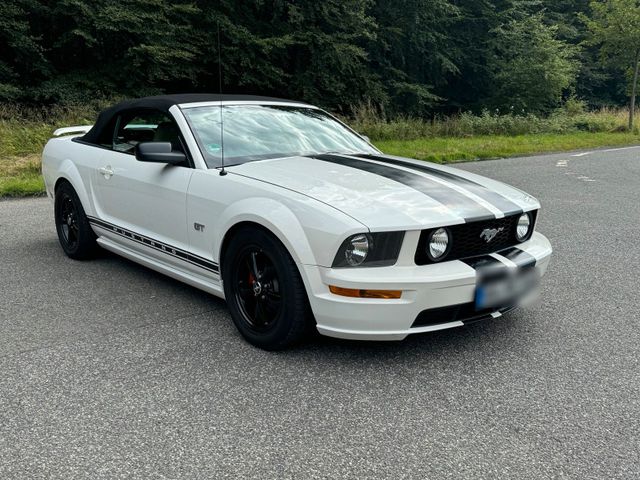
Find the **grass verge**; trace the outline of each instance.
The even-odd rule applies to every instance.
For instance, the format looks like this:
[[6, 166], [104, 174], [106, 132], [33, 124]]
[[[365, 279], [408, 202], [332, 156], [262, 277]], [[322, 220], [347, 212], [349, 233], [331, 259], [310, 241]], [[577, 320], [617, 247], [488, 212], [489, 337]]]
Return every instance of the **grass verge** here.
[[[374, 143], [385, 153], [439, 163], [445, 163], [517, 156], [595, 148], [610, 146], [623, 146], [640, 144], [640, 135], [626, 132], [575, 132], [562, 134], [531, 134], [510, 136], [494, 135], [483, 135], [464, 137], [436, 137], [407, 140], [379, 140]], [[40, 171], [40, 157], [38, 153], [52, 130], [41, 125], [38, 129], [13, 130], [13, 137], [5, 137], [4, 143], [0, 140], [0, 169], [0, 197], [18, 197], [44, 194], [44, 185]], [[12, 138], [12, 143], [7, 142], [7, 138]]]
[[609, 146], [613, 147], [640, 144], [640, 135], [626, 132], [600, 132], [596, 133], [584, 132], [563, 134], [534, 134], [511, 136], [487, 135], [468, 137], [446, 137], [424, 138], [412, 140], [387, 140], [375, 142], [376, 146], [384, 152], [389, 154], [440, 163], [444, 163], [482, 159], [490, 159], [529, 155], [552, 152], [557, 152], [604, 147]]
[[13, 156], [4, 158], [0, 158], [0, 197], [15, 197], [39, 195], [44, 194], [45, 190], [44, 184], [40, 170], [40, 156], [32, 154], [24, 156]]

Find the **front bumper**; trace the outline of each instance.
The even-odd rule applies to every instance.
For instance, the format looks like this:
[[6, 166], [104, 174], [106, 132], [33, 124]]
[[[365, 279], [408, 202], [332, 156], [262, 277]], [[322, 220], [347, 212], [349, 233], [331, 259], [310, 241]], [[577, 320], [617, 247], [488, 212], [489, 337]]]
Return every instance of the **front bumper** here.
[[[410, 334], [434, 331], [455, 327], [486, 318], [497, 318], [512, 307], [507, 305], [492, 311], [474, 312], [468, 306], [474, 301], [477, 279], [477, 270], [463, 261], [455, 260], [438, 264], [419, 266], [399, 261], [396, 265], [389, 267], [350, 269], [337, 269], [315, 266], [304, 266], [310, 302], [320, 333], [329, 336], [348, 339], [373, 340], [401, 340]], [[532, 258], [531, 267], [536, 269], [541, 277], [546, 271], [552, 251], [550, 243], [542, 234], [536, 232], [529, 241], [519, 244], [517, 248]], [[384, 299], [350, 298], [331, 294], [328, 285], [355, 289], [402, 290], [401, 299]], [[449, 312], [453, 316], [444, 315], [441, 322], [434, 320], [433, 312]], [[504, 261], [504, 268], [518, 268], [515, 263], [496, 255]], [[431, 316], [431, 320], [424, 321], [425, 313]]]

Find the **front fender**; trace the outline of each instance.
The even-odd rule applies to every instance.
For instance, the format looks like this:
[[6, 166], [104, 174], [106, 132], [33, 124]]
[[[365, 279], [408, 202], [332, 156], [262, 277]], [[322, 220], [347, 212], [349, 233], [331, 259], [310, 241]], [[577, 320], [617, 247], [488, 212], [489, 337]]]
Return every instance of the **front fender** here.
[[227, 207], [222, 213], [218, 220], [218, 234], [214, 239], [213, 251], [217, 253], [221, 260], [221, 250], [225, 236], [235, 225], [244, 222], [252, 222], [260, 225], [272, 232], [285, 246], [296, 263], [314, 265], [318, 263], [304, 229], [295, 214], [285, 205], [271, 198], [254, 197], [238, 201]]
[[[193, 226], [190, 230], [190, 244], [195, 254], [220, 262], [223, 243], [228, 232], [236, 225], [243, 222], [251, 222], [259, 225], [270, 231], [282, 242], [298, 265], [330, 266], [340, 245], [348, 235], [368, 231], [367, 227], [353, 218], [334, 208], [311, 197], [263, 182], [230, 173], [222, 177], [216, 172], [196, 171], [191, 180], [187, 202], [188, 225]], [[200, 224], [202, 228], [196, 228], [196, 224]]]

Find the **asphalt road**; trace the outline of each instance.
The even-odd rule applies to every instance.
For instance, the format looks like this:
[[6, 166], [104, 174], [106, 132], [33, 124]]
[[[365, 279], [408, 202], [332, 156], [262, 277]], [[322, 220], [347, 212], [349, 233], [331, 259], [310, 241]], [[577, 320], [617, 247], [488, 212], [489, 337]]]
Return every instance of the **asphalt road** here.
[[640, 295], [640, 148], [581, 154], [565, 154], [467, 164], [460, 167], [505, 181], [536, 195], [544, 205], [538, 228], [550, 238], [555, 251], [539, 303], [492, 322], [412, 338], [400, 343], [362, 343], [319, 339], [289, 352], [267, 353], [248, 346], [235, 331], [224, 302], [110, 254], [84, 264], [67, 259], [59, 248], [52, 220], [52, 207], [46, 199], [0, 202], [0, 478], [405, 478], [638, 478], [640, 474]]

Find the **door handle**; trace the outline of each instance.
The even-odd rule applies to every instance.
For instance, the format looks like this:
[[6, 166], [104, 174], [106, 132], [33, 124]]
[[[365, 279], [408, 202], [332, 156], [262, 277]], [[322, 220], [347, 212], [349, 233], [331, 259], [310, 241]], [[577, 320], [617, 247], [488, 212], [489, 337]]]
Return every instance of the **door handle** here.
[[112, 176], [114, 172], [113, 171], [111, 168], [111, 166], [105, 166], [107, 167], [102, 167], [98, 169], [98, 172], [106, 178], [108, 179], [108, 178]]

